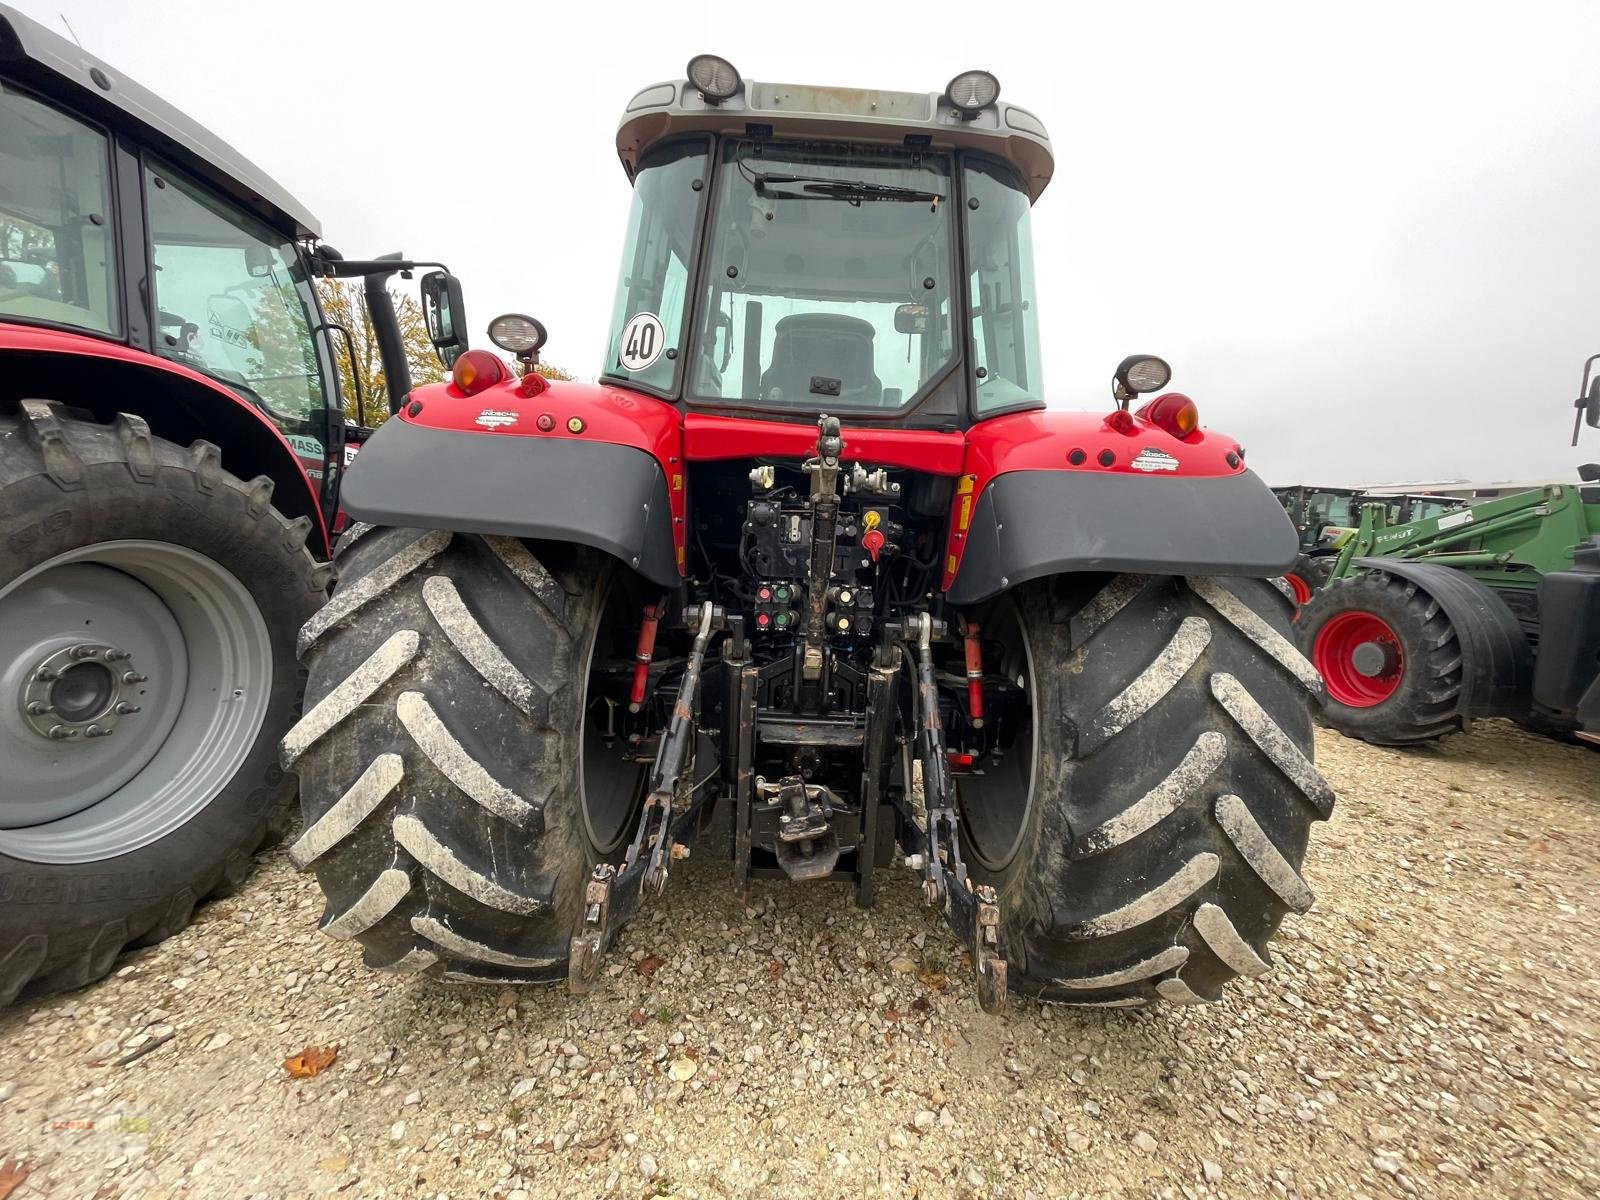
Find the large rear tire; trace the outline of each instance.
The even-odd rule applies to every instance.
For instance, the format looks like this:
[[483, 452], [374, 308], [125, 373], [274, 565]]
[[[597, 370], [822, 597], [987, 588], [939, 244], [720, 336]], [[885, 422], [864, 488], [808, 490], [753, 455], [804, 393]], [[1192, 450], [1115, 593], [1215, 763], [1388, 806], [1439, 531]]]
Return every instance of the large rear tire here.
[[1265, 581], [1128, 576], [1058, 577], [1018, 588], [979, 614], [992, 663], [1029, 695], [1027, 724], [998, 766], [957, 781], [974, 876], [997, 887], [1011, 987], [1021, 993], [1080, 1005], [1135, 1008], [1162, 999], [1185, 1002], [1216, 999], [1227, 980], [1268, 969], [1267, 943], [1286, 911], [1306, 912], [1313, 896], [1298, 874], [1312, 822], [1328, 816], [1335, 797], [1313, 767], [1309, 696], [1317, 687], [1315, 674], [1289, 641], [1285, 598]]
[[1321, 718], [1340, 733], [1381, 745], [1407, 745], [1433, 740], [1463, 728], [1461, 697], [1466, 664], [1460, 637], [1438, 602], [1414, 583], [1383, 572], [1363, 572], [1344, 578], [1316, 595], [1298, 614], [1295, 625], [1300, 648], [1323, 675], [1327, 690]]
[[0, 420], [0, 835], [0, 1004], [84, 985], [106, 974], [125, 945], [157, 942], [185, 927], [197, 902], [239, 886], [262, 842], [285, 831], [295, 782], [276, 762], [276, 740], [297, 714], [302, 685], [294, 654], [296, 630], [325, 596], [331, 568], [317, 565], [305, 548], [309, 520], [289, 521], [271, 506], [272, 482], [263, 476], [245, 483], [223, 469], [217, 447], [202, 441], [185, 448], [153, 436], [144, 421], [126, 413], [104, 426], [56, 405], [29, 399]]
[[300, 770], [303, 832], [289, 852], [296, 867], [313, 869], [327, 901], [320, 928], [334, 938], [359, 941], [368, 966], [401, 972], [427, 971], [451, 980], [551, 983], [566, 979], [570, 938], [577, 932], [586, 877], [601, 858], [615, 859], [626, 842], [640, 771], [618, 755], [593, 755], [586, 768], [587, 680], [599, 633], [625, 635], [625, 626], [608, 607], [627, 595], [627, 577], [602, 555], [571, 547], [530, 548], [518, 539], [358, 525], [341, 540], [336, 556], [342, 578], [328, 606], [307, 624], [300, 637], [309, 674], [306, 716], [283, 740], [283, 763]]

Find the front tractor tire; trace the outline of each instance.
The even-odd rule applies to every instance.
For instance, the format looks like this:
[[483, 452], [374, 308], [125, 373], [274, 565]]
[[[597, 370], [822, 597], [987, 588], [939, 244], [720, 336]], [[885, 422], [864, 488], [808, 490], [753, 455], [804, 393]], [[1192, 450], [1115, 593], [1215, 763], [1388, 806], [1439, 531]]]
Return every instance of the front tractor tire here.
[[[617, 856], [625, 842], [639, 770], [617, 754], [585, 762], [586, 680], [604, 618], [610, 613], [608, 636], [626, 627], [608, 604], [619, 604], [628, 584], [605, 556], [566, 546], [534, 550], [518, 539], [355, 525], [335, 552], [341, 579], [331, 601], [301, 632], [302, 653], [309, 672], [305, 716], [283, 741], [283, 763], [300, 771], [303, 831], [288, 853], [296, 868], [313, 870], [327, 900], [320, 928], [335, 939], [358, 941], [372, 968], [405, 973], [424, 971], [452, 980], [552, 983], [566, 979], [569, 943], [579, 924], [585, 881], [596, 862]], [[595, 795], [591, 806], [583, 794], [586, 776]]]
[[185, 928], [198, 901], [233, 890], [246, 878], [256, 849], [287, 831], [295, 780], [277, 766], [277, 738], [296, 718], [302, 686], [294, 646], [298, 628], [325, 598], [331, 569], [315, 562], [305, 546], [310, 520], [289, 520], [273, 507], [271, 479], [241, 480], [224, 469], [218, 447], [200, 440], [185, 448], [155, 436], [139, 416], [123, 413], [105, 425], [58, 404], [29, 399], [0, 416], [0, 1004], [82, 986], [106, 974], [125, 945], [155, 943]]
[[1380, 745], [1401, 746], [1433, 740], [1463, 728], [1462, 691], [1468, 665], [1459, 633], [1436, 600], [1413, 583], [1386, 573], [1362, 572], [1340, 580], [1314, 597], [1295, 618], [1299, 645], [1324, 677], [1327, 690], [1321, 718], [1342, 734]]
[[1289, 641], [1286, 599], [1267, 581], [1127, 576], [1058, 578], [1022, 586], [979, 613], [990, 663], [1028, 695], [1027, 717], [1001, 762], [957, 782], [972, 875], [999, 891], [1002, 942], [1013, 990], [1047, 1000], [1110, 1008], [1217, 999], [1226, 981], [1269, 969], [1267, 943], [1285, 914], [1309, 910], [1313, 895], [1298, 873], [1312, 822], [1329, 816], [1335, 796], [1314, 768], [1309, 698], [1319, 687], [1315, 673]]

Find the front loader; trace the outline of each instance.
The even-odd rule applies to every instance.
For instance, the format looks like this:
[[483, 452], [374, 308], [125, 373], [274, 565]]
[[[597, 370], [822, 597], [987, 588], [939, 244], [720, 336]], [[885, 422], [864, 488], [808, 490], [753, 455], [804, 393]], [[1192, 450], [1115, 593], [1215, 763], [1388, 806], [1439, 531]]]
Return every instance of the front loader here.
[[1112, 1009], [1215, 999], [1226, 981], [1268, 969], [1267, 942], [1284, 915], [1313, 902], [1298, 872], [1312, 822], [1328, 816], [1334, 797], [1313, 766], [1309, 701], [1321, 684], [1289, 639], [1288, 605], [1269, 581], [1295, 561], [1296, 532], [1233, 438], [1205, 428], [1159, 358], [1135, 354], [1116, 369], [1111, 404], [1094, 413], [1047, 410], [1028, 221], [1054, 170], [1046, 130], [984, 71], [961, 75], [939, 94], [747, 82], [724, 60], [702, 55], [681, 79], [646, 88], [628, 102], [616, 146], [635, 193], [600, 382], [547, 381], [532, 370], [547, 335], [538, 320], [514, 314], [490, 322], [490, 338], [523, 366], [466, 345], [448, 295], [429, 306], [437, 346], [455, 361], [450, 383], [417, 388], [349, 468], [337, 592], [300, 632], [309, 704], [281, 751], [301, 779], [304, 830], [290, 855], [326, 892], [325, 933], [361, 942], [374, 969], [590, 988], [620, 927], [694, 855], [728, 858], [740, 894], [771, 878], [839, 885], [868, 905], [886, 868], [910, 869], [969, 955], [981, 1004], [998, 1010], [1009, 991]]
[[[1296, 621], [1299, 642], [1326, 680], [1324, 719], [1341, 732], [1380, 744], [1411, 745], [1468, 728], [1476, 717], [1510, 717], [1550, 734], [1600, 739], [1600, 465], [1584, 464], [1574, 484], [1550, 485], [1392, 525], [1384, 502], [1363, 505], [1358, 527], [1339, 552], [1327, 587], [1301, 609]], [[1597, 355], [1585, 364], [1572, 439], [1576, 446], [1582, 422], [1600, 426], [1600, 379], [1591, 378]]]

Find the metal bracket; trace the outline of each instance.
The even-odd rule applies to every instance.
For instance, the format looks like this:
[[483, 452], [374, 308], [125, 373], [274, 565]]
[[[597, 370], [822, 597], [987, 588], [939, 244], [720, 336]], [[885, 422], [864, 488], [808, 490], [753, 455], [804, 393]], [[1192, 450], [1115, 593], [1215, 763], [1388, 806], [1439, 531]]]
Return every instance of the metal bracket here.
[[915, 692], [916, 726], [927, 819], [922, 860], [924, 900], [930, 906], [942, 906], [949, 924], [971, 954], [980, 1006], [986, 1012], [1000, 1012], [1007, 1000], [1007, 968], [999, 942], [999, 901], [992, 885], [974, 885], [962, 860], [954, 784], [948, 761], [930, 647], [937, 623], [925, 611], [909, 617], [903, 634], [916, 645], [917, 685]]
[[579, 932], [570, 940], [568, 986], [573, 994], [587, 993], [598, 975], [608, 929], [613, 882], [617, 874], [615, 865], [604, 863], [595, 866], [585, 890], [583, 921]]
[[[659, 742], [638, 826], [619, 867], [611, 864], [598, 864], [586, 884], [582, 924], [569, 943], [569, 990], [581, 993], [593, 984], [605, 946], [615, 896], [624, 921], [644, 895], [658, 896], [664, 892], [669, 876], [669, 862], [688, 858], [688, 847], [672, 840], [675, 814], [680, 826], [694, 822], [698, 811], [691, 797], [686, 804], [674, 806], [681, 793], [680, 782], [697, 735], [698, 695], [705, 655], [713, 633], [727, 623], [724, 611], [706, 601], [699, 610], [699, 626], [667, 729]], [[637, 892], [629, 896], [626, 891], [636, 876], [640, 880]]]

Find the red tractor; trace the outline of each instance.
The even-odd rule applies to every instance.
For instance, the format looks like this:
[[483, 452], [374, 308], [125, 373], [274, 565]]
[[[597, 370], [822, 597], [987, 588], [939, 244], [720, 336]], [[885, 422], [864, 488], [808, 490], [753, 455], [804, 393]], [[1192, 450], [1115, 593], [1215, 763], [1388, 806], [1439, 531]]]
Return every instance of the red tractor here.
[[196, 901], [239, 884], [264, 837], [288, 825], [295, 781], [276, 762], [276, 742], [299, 714], [304, 678], [294, 656], [296, 631], [325, 599], [332, 578], [327, 527], [335, 521], [347, 431], [333, 367], [333, 337], [311, 284], [314, 273], [363, 275], [390, 378], [404, 378], [405, 360], [385, 280], [407, 262], [346, 263], [320, 245], [315, 217], [237, 152], [119, 72], [9, 8], [0, 6], [0, 1002], [83, 984], [104, 974], [124, 945], [159, 940], [186, 925]]
[[[1120, 364], [1109, 412], [1047, 411], [1028, 219], [1054, 168], [1044, 126], [976, 71], [932, 95], [757, 83], [710, 55], [629, 100], [616, 144], [635, 193], [600, 382], [551, 382], [463, 344], [450, 292], [436, 285], [427, 305], [453, 380], [416, 390], [350, 468], [334, 598], [300, 632], [309, 707], [283, 744], [283, 765], [300, 773], [304, 828], [290, 855], [326, 892], [325, 932], [361, 943], [371, 967], [462, 979], [590, 985], [615, 934], [691, 848], [728, 856], [739, 893], [760, 878], [842, 882], [863, 905], [899, 851], [970, 954], [981, 1004], [997, 1009], [1010, 988], [1057, 1001], [1115, 1007], [1216, 998], [1227, 979], [1268, 969], [1267, 941], [1285, 913], [1313, 902], [1296, 868], [1334, 796], [1313, 767], [1310, 701], [1321, 683], [1289, 639], [1289, 604], [1270, 582], [1296, 559], [1295, 531], [1232, 437], [1201, 429], [1191, 400], [1169, 391], [1166, 363], [1140, 354]], [[490, 339], [532, 368], [546, 335], [536, 319], [511, 314], [490, 323]]]

